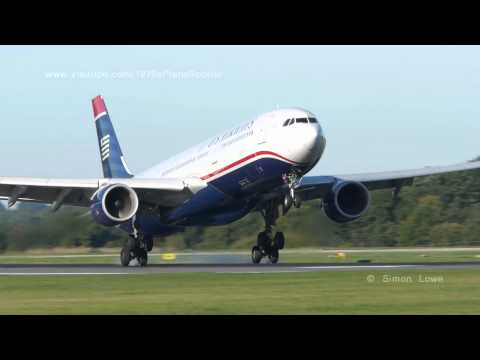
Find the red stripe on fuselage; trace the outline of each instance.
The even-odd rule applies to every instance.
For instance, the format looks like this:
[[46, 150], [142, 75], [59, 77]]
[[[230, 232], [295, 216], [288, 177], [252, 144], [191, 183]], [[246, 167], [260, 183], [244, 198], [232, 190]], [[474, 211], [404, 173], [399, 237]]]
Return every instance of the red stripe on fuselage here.
[[255, 153], [254, 153], [234, 162], [209, 174], [202, 177], [201, 178], [202, 180], [206, 180], [230, 169], [253, 158], [264, 155], [270, 155], [281, 159], [292, 164], [301, 164], [294, 161], [288, 159], [276, 153], [269, 151], [260, 151]]

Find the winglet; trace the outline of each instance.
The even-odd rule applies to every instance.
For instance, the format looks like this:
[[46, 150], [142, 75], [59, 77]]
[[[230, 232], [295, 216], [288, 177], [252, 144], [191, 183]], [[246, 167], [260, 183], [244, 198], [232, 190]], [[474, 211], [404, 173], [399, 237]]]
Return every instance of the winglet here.
[[107, 109], [104, 102], [103, 97], [99, 95], [92, 99], [92, 103], [94, 115], [94, 119], [95, 121], [101, 117], [107, 114]]

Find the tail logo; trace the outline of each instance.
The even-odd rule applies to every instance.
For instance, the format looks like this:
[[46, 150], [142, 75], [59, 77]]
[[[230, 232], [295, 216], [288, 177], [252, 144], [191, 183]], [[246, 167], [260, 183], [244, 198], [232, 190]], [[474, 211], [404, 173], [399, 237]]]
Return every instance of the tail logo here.
[[110, 135], [105, 135], [105, 136], [101, 138], [100, 142], [101, 154], [102, 161], [104, 161], [108, 159], [110, 154]]

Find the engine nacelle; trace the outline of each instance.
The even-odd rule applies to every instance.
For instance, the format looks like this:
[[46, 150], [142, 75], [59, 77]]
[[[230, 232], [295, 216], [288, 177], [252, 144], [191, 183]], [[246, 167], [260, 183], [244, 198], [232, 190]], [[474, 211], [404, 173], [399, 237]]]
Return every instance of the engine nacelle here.
[[334, 185], [324, 199], [324, 213], [332, 220], [339, 223], [345, 223], [357, 219], [367, 211], [370, 203], [370, 194], [367, 188], [362, 183], [351, 181], [340, 181]]
[[137, 212], [139, 204], [138, 196], [134, 190], [128, 186], [123, 184], [113, 184], [101, 189], [95, 196], [90, 207], [91, 214], [95, 222], [105, 226], [114, 226], [129, 221]]

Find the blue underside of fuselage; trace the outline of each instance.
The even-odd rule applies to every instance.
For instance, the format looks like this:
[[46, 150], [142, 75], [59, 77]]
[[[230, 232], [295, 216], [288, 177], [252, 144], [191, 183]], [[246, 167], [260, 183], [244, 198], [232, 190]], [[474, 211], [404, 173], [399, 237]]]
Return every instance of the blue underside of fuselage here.
[[[265, 158], [257, 160], [209, 182], [207, 187], [195, 194], [188, 202], [169, 213], [165, 220], [161, 221], [159, 217], [152, 215], [140, 215], [136, 216], [137, 227], [142, 233], [161, 236], [166, 236], [183, 230], [185, 226], [207, 226], [224, 225], [240, 219], [246, 215], [256, 206], [258, 199], [257, 195], [283, 184], [282, 175], [292, 168], [292, 164], [273, 158]], [[125, 223], [120, 227], [126, 231], [131, 232], [131, 223]]]

